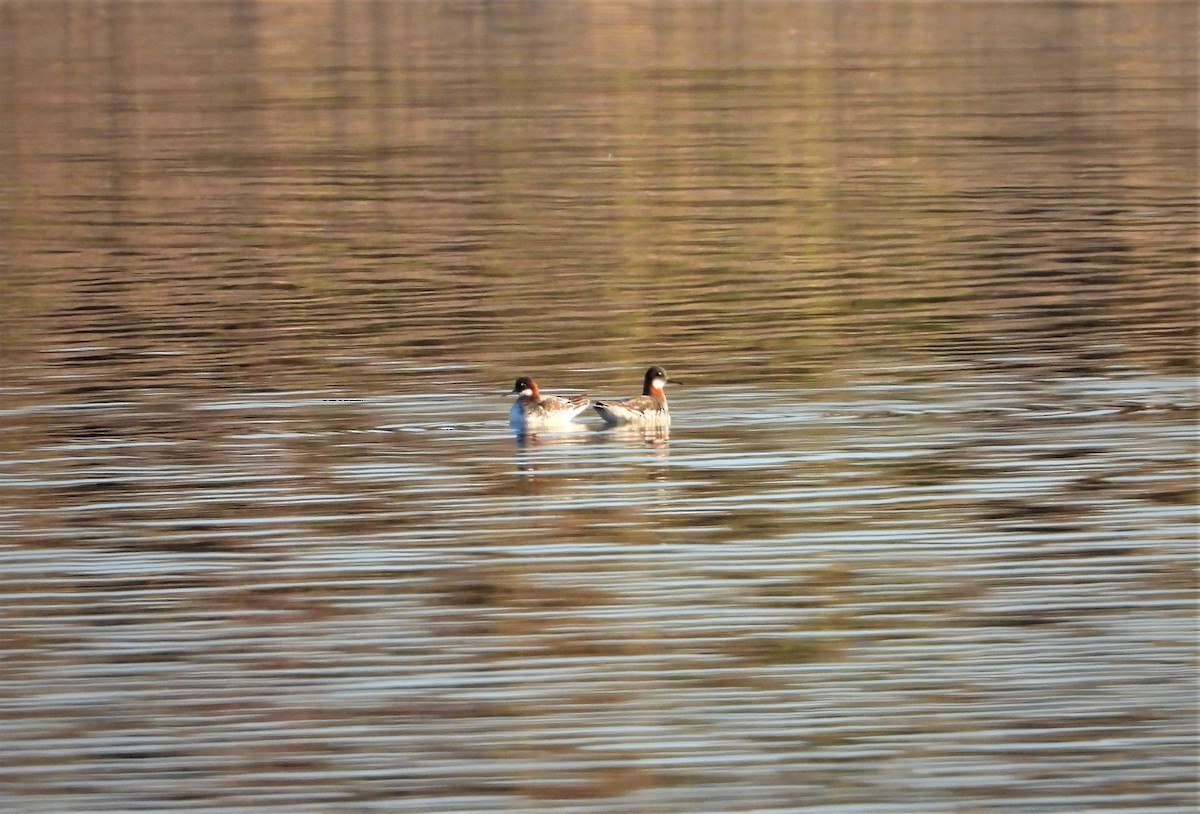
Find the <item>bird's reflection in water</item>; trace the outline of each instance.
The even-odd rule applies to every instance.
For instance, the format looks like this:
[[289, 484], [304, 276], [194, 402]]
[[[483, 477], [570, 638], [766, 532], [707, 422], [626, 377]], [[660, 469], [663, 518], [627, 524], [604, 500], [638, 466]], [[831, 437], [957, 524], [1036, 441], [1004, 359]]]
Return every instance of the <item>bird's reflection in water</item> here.
[[548, 446], [555, 446], [586, 443], [591, 433], [586, 425], [581, 424], [577, 429], [573, 427], [549, 432], [514, 432], [514, 445], [519, 449]]
[[644, 452], [639, 463], [646, 466], [647, 477], [651, 480], [665, 480], [668, 474], [669, 452], [669, 430], [665, 428], [643, 428], [628, 426], [601, 429], [594, 434], [600, 441], [621, 445], [631, 450], [640, 450]]
[[631, 463], [645, 464], [648, 460], [655, 464], [649, 471], [650, 479], [661, 479], [665, 477], [670, 432], [665, 429], [623, 427], [594, 429], [581, 424], [578, 429], [574, 428], [552, 432], [524, 432], [514, 434], [516, 468], [519, 473], [533, 475], [544, 467], [548, 470], [567, 467], [576, 472], [590, 465], [604, 466], [606, 458], [597, 456], [587, 457], [581, 453], [579, 457], [568, 459], [559, 454], [545, 455], [547, 448], [598, 444], [628, 449], [632, 452], [646, 452], [650, 455], [641, 454], [621, 457]]
[[550, 432], [516, 432], [513, 437], [516, 450], [516, 467], [518, 472], [531, 475], [538, 472], [539, 464], [559, 463], [558, 458], [550, 459], [538, 454], [537, 450], [552, 447], [585, 444], [591, 434], [587, 425], [579, 424]]
[[649, 448], [665, 450], [669, 443], [669, 429], [661, 428], [643, 428], [631, 426], [620, 426], [611, 428], [603, 428], [594, 432], [599, 439], [616, 442], [622, 442], [632, 447], [641, 446]]

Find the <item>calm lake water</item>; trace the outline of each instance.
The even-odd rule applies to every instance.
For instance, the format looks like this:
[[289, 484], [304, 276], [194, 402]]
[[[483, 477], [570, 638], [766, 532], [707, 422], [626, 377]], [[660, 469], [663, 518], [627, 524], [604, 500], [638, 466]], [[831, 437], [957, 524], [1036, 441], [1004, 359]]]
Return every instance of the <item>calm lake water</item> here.
[[[831, 814], [1196, 811], [1197, 802], [1197, 8], [1192, 2], [1008, 3], [751, 2], [3, 3], [0, 18], [0, 808], [6, 812], [144, 811], [297, 812], [824, 812]], [[514, 438], [502, 394], [524, 373], [552, 392], [632, 396], [650, 363], [672, 373], [670, 436], [602, 432], [594, 415], [576, 432]]]

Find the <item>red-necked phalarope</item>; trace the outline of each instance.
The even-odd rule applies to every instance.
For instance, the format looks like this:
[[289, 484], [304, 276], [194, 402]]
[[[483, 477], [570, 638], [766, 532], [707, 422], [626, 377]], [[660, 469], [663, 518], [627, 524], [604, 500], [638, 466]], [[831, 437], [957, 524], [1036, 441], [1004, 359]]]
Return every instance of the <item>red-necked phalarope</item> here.
[[596, 401], [592, 406], [608, 426], [626, 425], [665, 429], [670, 426], [670, 418], [666, 397], [662, 386], [668, 383], [675, 383], [667, 378], [667, 374], [662, 367], [652, 366], [647, 371], [644, 378], [643, 395], [624, 400]]
[[517, 394], [518, 398], [510, 410], [509, 419], [510, 426], [518, 430], [559, 429], [568, 427], [572, 423], [572, 419], [589, 406], [590, 400], [586, 395], [582, 394], [565, 398], [554, 396], [541, 396], [537, 384], [529, 376], [522, 376], [516, 380], [511, 394]]

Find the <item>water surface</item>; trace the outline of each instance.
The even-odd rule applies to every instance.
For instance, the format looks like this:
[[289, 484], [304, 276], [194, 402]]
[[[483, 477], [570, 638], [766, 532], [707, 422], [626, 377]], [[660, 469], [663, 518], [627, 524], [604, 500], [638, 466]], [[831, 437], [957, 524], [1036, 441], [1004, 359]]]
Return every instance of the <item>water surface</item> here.
[[[433, 811], [1192, 812], [1197, 802], [1196, 543], [1196, 10], [1191, 3], [141, 3], [0, 5], [0, 680], [0, 808], [11, 811]], [[594, 416], [576, 431], [514, 438], [502, 394], [523, 373], [552, 391], [631, 396], [652, 362], [672, 373], [670, 435], [602, 432]]]

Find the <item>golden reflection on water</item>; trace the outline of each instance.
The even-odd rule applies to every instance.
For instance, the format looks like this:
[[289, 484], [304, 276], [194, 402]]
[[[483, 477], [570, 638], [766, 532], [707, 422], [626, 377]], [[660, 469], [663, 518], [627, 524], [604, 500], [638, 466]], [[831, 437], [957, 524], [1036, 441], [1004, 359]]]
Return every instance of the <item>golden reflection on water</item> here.
[[[152, 4], [0, 5], [0, 258], [0, 629], [1, 809], [202, 808], [214, 810], [613, 811], [815, 810], [913, 812], [1065, 810], [1191, 811], [1195, 805], [1196, 9], [1189, 3]], [[597, 393], [625, 393], [651, 362], [677, 373], [671, 435], [602, 430], [591, 414], [576, 433], [513, 436], [499, 392], [520, 373]]]

